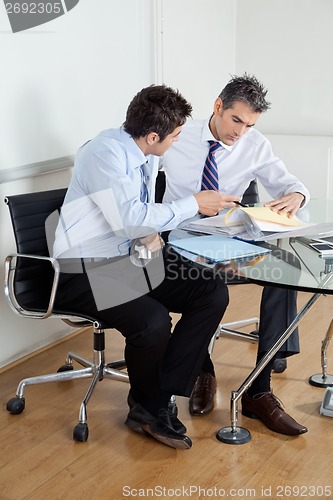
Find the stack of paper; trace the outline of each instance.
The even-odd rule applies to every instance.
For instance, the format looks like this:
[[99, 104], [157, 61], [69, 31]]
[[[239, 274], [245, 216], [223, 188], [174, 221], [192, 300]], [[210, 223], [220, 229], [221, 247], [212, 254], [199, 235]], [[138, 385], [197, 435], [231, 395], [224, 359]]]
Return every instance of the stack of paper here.
[[260, 241], [269, 240], [291, 235], [291, 231], [295, 235], [309, 234], [316, 229], [316, 224], [304, 223], [296, 217], [291, 218], [286, 215], [280, 215], [272, 210], [268, 207], [259, 206], [257, 207], [241, 207], [222, 212], [218, 216], [204, 218], [193, 221], [187, 224], [185, 228], [191, 230], [211, 234], [223, 234], [240, 238], [245, 240]]
[[235, 221], [231, 221], [229, 217], [230, 211], [224, 210], [219, 215], [210, 217], [204, 217], [190, 222], [186, 224], [184, 228], [198, 232], [206, 233], [211, 234], [224, 234], [232, 236], [244, 231], [243, 223], [239, 220]]

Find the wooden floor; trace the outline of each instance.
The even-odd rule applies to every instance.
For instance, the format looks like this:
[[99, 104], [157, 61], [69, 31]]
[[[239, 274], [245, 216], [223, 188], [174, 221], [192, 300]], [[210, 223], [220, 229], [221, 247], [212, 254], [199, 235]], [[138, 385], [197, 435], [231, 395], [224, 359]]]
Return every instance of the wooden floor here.
[[[320, 353], [321, 341], [332, 318], [333, 295], [321, 298], [304, 320], [300, 330], [302, 353], [289, 360], [287, 372], [273, 375], [273, 389], [283, 402], [287, 410], [300, 422], [308, 427], [309, 432], [299, 437], [289, 437], [270, 432], [262, 423], [239, 416], [239, 424], [251, 431], [252, 440], [244, 445], [225, 445], [216, 439], [216, 431], [229, 424], [229, 403], [231, 390], [236, 390], [253, 367], [256, 351], [256, 344], [222, 338], [215, 344], [214, 359], [218, 381], [216, 408], [208, 417], [190, 417], [187, 399], [177, 398], [180, 417], [187, 427], [194, 446], [190, 450], [178, 451], [130, 431], [124, 424], [128, 409], [126, 402], [128, 387], [127, 383], [105, 380], [99, 384], [88, 406], [90, 436], [86, 443], [75, 443], [72, 439], [73, 426], [77, 423], [80, 401], [89, 382], [85, 380], [28, 387], [26, 391], [26, 409], [21, 415], [11, 416], [5, 409], [6, 401], [15, 394], [17, 383], [24, 377], [55, 371], [63, 363], [67, 350], [75, 350], [89, 357], [92, 337], [86, 331], [7, 370], [0, 374], [0, 500], [61, 499], [81, 500], [137, 498], [218, 498], [222, 497], [243, 498], [333, 498], [333, 419], [319, 415], [319, 409], [325, 390], [308, 385], [308, 376], [320, 372]], [[231, 287], [231, 301], [225, 320], [234, 320], [257, 314], [261, 289], [253, 284]], [[122, 357], [123, 339], [119, 333], [111, 331], [107, 335], [107, 361]], [[329, 352], [329, 372], [333, 373], [333, 354]], [[311, 295], [299, 294], [299, 303], [303, 304]]]

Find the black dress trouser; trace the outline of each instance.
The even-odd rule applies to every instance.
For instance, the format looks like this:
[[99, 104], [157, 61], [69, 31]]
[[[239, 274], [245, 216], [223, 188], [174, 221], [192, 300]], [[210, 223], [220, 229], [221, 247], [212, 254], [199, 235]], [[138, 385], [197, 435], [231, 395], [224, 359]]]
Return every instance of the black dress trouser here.
[[[126, 338], [125, 357], [133, 396], [136, 401], [143, 404], [148, 400], [156, 400], [161, 390], [175, 395], [189, 396], [202, 366], [210, 340], [216, 330], [228, 304], [228, 288], [221, 279], [209, 279], [197, 269], [190, 266], [171, 252], [165, 260], [165, 277], [161, 284], [147, 294], [123, 304], [101, 310], [97, 310], [87, 273], [61, 273], [56, 303], [59, 308], [71, 311], [79, 311], [101, 321], [109, 327], [117, 329]], [[169, 311], [182, 314], [171, 335], [172, 324]]]
[[[266, 286], [263, 288], [260, 310], [259, 339], [258, 353], [267, 352], [280, 337], [296, 316], [297, 312], [297, 291], [285, 288]], [[300, 352], [299, 342], [298, 329], [296, 329], [279, 350], [275, 357], [280, 358], [284, 358]]]

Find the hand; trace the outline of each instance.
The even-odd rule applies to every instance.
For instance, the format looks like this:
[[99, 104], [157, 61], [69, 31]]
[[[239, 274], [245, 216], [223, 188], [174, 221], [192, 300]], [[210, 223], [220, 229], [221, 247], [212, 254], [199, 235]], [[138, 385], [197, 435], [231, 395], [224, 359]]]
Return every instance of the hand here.
[[265, 203], [264, 206], [269, 207], [274, 211], [280, 214], [285, 214], [289, 217], [294, 216], [304, 202], [305, 198], [302, 194], [297, 192], [293, 192], [286, 195], [276, 200], [273, 200]]
[[232, 195], [227, 195], [211, 190], [205, 190], [195, 194], [194, 195], [199, 207], [199, 212], [204, 215], [211, 216], [216, 215], [219, 211], [227, 207], [234, 207], [234, 201], [240, 201], [240, 198]]
[[163, 248], [164, 244], [163, 240], [160, 236], [159, 233], [154, 233], [152, 234], [140, 239], [140, 242], [153, 253], [157, 252]]

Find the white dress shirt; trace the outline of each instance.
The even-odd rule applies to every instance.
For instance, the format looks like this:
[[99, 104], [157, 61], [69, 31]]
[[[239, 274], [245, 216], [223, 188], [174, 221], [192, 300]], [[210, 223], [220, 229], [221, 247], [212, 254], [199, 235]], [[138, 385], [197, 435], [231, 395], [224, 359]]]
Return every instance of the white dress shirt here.
[[154, 200], [155, 182], [158, 170], [158, 157], [150, 155], [145, 156], [134, 140], [121, 126], [120, 128], [105, 130], [82, 146], [76, 155], [72, 178], [65, 199], [56, 233], [53, 253], [55, 257], [111, 257], [128, 254], [131, 239], [142, 237], [150, 233], [171, 230], [175, 228], [186, 219], [195, 215], [198, 210], [198, 205], [192, 193], [187, 197], [163, 204], [150, 203], [149, 199]]
[[[253, 179], [257, 178], [274, 200], [290, 192], [298, 192], [304, 195], [307, 203], [310, 195], [308, 191], [298, 178], [289, 172], [284, 164], [273, 152], [270, 142], [256, 129], [252, 128], [241, 137], [237, 141], [232, 147], [221, 143], [223, 147], [218, 149], [215, 154], [219, 175], [219, 190], [224, 193], [241, 197]], [[178, 141], [169, 149], [160, 161], [160, 168], [164, 168], [166, 175], [166, 189], [163, 201], [169, 202], [200, 191], [203, 168], [209, 149], [209, 140], [216, 140], [209, 129], [208, 120], [188, 120], [183, 128]]]

